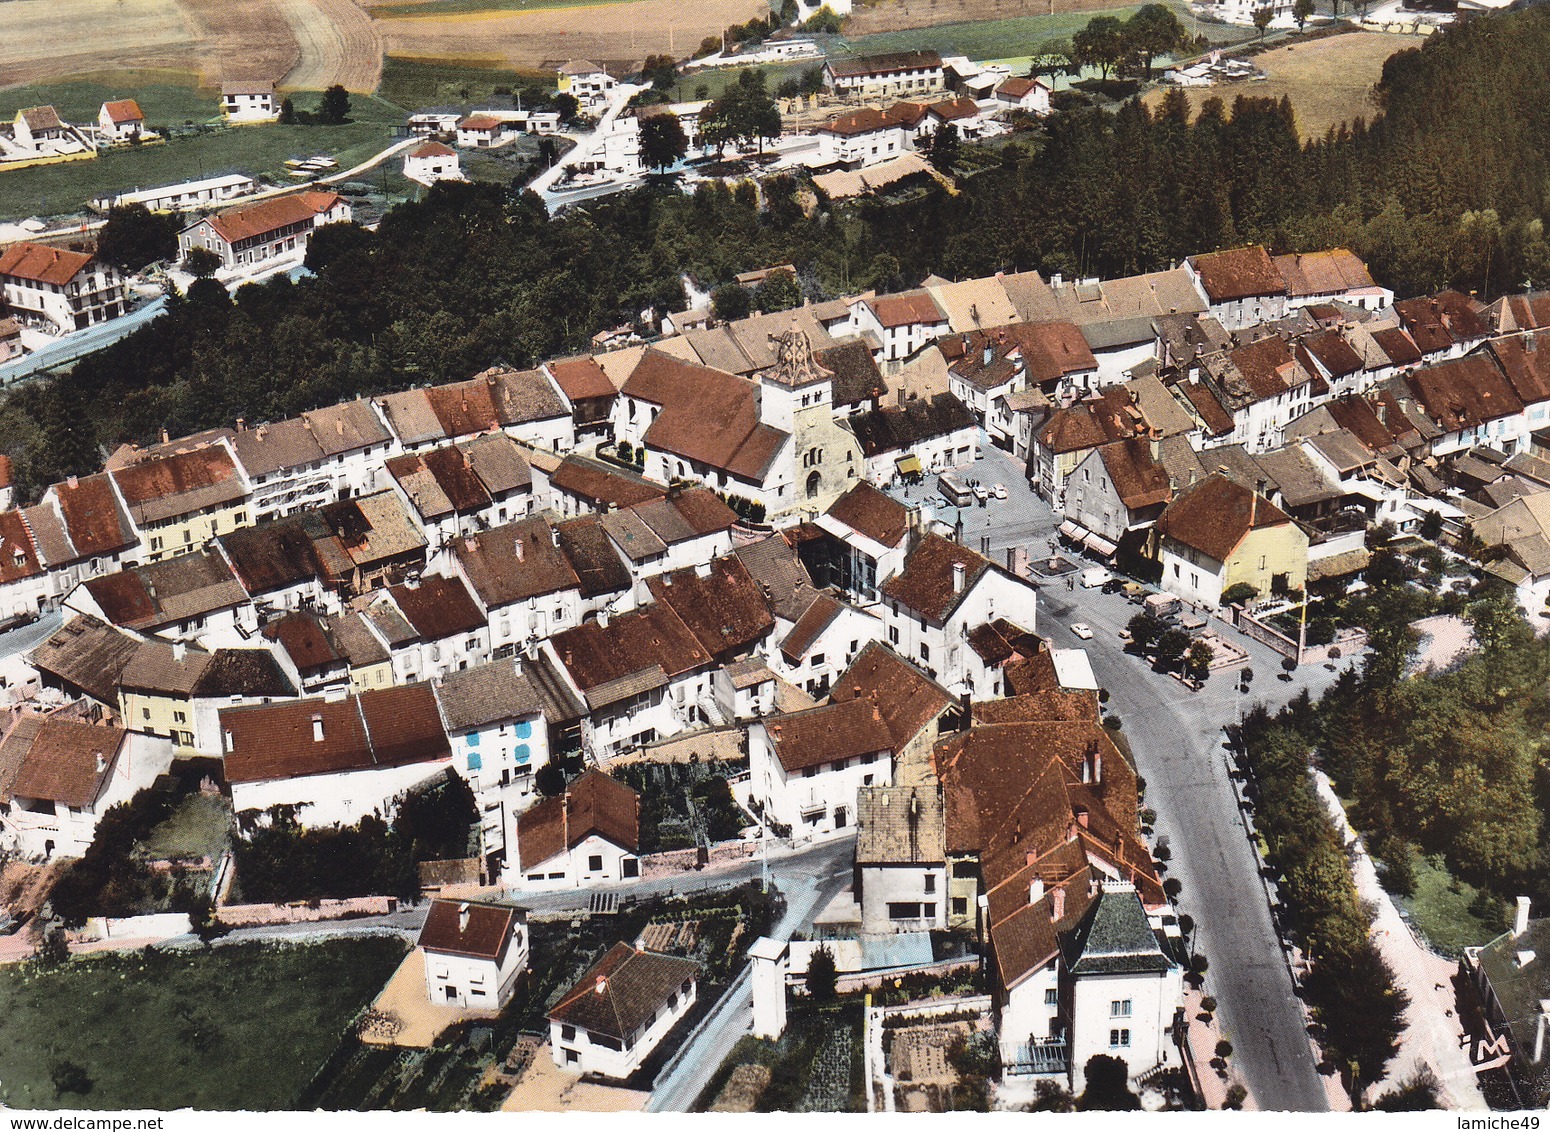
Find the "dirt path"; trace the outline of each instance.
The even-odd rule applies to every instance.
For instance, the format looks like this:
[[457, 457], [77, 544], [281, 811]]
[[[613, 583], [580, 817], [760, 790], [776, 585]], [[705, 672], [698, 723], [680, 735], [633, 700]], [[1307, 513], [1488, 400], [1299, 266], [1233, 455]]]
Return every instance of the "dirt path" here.
[[291, 89], [320, 90], [337, 83], [356, 93], [373, 93], [381, 82], [383, 44], [375, 23], [353, 0], [276, 0], [299, 45], [300, 59], [283, 80], [283, 85]]
[[1398, 1054], [1390, 1064], [1386, 1079], [1368, 1091], [1370, 1100], [1410, 1077], [1422, 1064], [1429, 1066], [1442, 1086], [1441, 1106], [1448, 1109], [1483, 1110], [1487, 1107], [1466, 1051], [1459, 1046], [1464, 1030], [1454, 1011], [1455, 997], [1451, 981], [1458, 963], [1435, 954], [1423, 946], [1400, 916], [1391, 896], [1381, 888], [1371, 859], [1357, 839], [1325, 774], [1316, 773], [1317, 789], [1353, 856], [1353, 875], [1360, 898], [1376, 907], [1372, 936], [1410, 1000]]

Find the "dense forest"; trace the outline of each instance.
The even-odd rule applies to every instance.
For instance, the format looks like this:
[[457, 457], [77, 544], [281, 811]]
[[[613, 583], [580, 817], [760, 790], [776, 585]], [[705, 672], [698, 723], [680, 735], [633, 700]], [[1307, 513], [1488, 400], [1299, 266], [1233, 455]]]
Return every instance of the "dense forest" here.
[[584, 349], [593, 333], [682, 303], [681, 271], [712, 287], [744, 269], [793, 262], [809, 297], [911, 286], [931, 272], [958, 278], [1012, 269], [1109, 276], [1165, 267], [1191, 253], [1258, 240], [1279, 251], [1349, 244], [1401, 295], [1452, 285], [1487, 296], [1550, 277], [1550, 250], [1541, 221], [1550, 203], [1550, 7], [1473, 19], [1389, 60], [1378, 89], [1381, 114], [1302, 146], [1289, 102], [1260, 99], [1209, 100], [1193, 120], [1176, 92], [1153, 113], [1136, 101], [1114, 113], [1090, 107], [1057, 115], [1039, 136], [1009, 143], [951, 193], [939, 187], [906, 199], [804, 209], [796, 180], [781, 175], [756, 186], [648, 187], [549, 219], [535, 198], [493, 185], [439, 186], [423, 201], [394, 208], [374, 234], [345, 226], [319, 235], [308, 258], [316, 277], [243, 287], [232, 300], [214, 282], [200, 281], [157, 322], [78, 366], [69, 381], [31, 384], [0, 405], [0, 447], [17, 456], [23, 485], [34, 492], [57, 477], [98, 467], [104, 446], [233, 421], [276, 418], [352, 396], [465, 377], [494, 362], [525, 366], [560, 352]]

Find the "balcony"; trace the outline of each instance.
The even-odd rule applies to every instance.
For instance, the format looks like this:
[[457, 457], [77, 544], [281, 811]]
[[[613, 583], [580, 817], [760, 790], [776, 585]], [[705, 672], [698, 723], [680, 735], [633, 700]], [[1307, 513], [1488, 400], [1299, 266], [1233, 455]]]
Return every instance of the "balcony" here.
[[1015, 1056], [1003, 1066], [1005, 1073], [1011, 1076], [1034, 1077], [1064, 1076], [1069, 1074], [1069, 1050], [1065, 1038], [1033, 1039], [1016, 1047]]

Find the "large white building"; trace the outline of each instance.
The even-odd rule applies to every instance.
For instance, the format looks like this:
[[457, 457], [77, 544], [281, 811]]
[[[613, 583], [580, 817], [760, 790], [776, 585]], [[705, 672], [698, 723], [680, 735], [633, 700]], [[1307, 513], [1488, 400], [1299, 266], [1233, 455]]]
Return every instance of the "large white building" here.
[[128, 310], [122, 278], [114, 267], [84, 253], [23, 241], [0, 252], [0, 291], [10, 318], [56, 334], [64, 334], [117, 317]]

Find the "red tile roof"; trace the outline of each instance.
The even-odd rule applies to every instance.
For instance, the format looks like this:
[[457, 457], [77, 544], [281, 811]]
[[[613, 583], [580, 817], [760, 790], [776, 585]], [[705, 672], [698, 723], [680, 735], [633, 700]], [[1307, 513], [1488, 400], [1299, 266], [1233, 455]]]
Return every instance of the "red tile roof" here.
[[125, 99], [105, 102], [102, 107], [108, 114], [110, 121], [119, 124], [144, 121], [144, 116], [137, 102], [132, 99]]
[[631, 787], [594, 768], [571, 783], [562, 794], [542, 801], [522, 814], [517, 823], [517, 847], [521, 868], [527, 869], [567, 852], [595, 834], [632, 853], [639, 847], [639, 795]]
[[945, 121], [951, 121], [974, 117], [979, 113], [978, 105], [972, 98], [960, 97], [955, 99], [934, 103], [928, 107], [928, 112], [932, 115]]
[[317, 699], [294, 700], [220, 711], [220, 726], [229, 738], [224, 760], [226, 778], [229, 783], [246, 783], [440, 761], [450, 758], [450, 749], [441, 725], [434, 695], [429, 684], [415, 684], [369, 692], [335, 702]]
[[550, 637], [551, 648], [583, 693], [659, 666], [668, 678], [711, 664], [712, 658], [675, 612], [668, 606], [653, 603], [631, 613], [611, 618], [606, 628], [593, 620]]
[[140, 522], [152, 522], [234, 502], [247, 495], [234, 460], [224, 446], [213, 446], [151, 458], [110, 473], [132, 515]]
[[1476, 302], [1460, 292], [1447, 290], [1433, 296], [1399, 301], [1394, 304], [1400, 322], [1422, 352], [1428, 354], [1445, 350], [1456, 343], [1463, 343], [1484, 338], [1491, 332]]
[[1262, 296], [1287, 294], [1287, 284], [1263, 247], [1255, 245], [1190, 257], [1189, 261], [1195, 270], [1208, 297], [1213, 304]]
[[1133, 511], [1167, 502], [1172, 495], [1168, 471], [1153, 458], [1150, 443], [1142, 440], [1127, 440], [1101, 446], [1098, 451], [1118, 495], [1126, 507]]
[[877, 297], [866, 301], [879, 323], [886, 329], [921, 324], [932, 325], [948, 321], [946, 315], [929, 292], [922, 290]]
[[831, 134], [844, 137], [850, 137], [887, 129], [894, 128], [900, 123], [890, 115], [871, 108], [863, 108], [852, 112], [832, 118], [829, 122], [818, 128], [817, 132]]
[[418, 939], [418, 946], [424, 950], [471, 958], [501, 962], [513, 937], [513, 929], [523, 921], [522, 910], [514, 907], [475, 902], [463, 902], [439, 899], [432, 902]]
[[58, 286], [65, 286], [92, 263], [93, 257], [83, 253], [22, 241], [0, 252], [0, 277], [8, 277]]
[[1213, 474], [1180, 492], [1157, 520], [1156, 529], [1161, 534], [1205, 554], [1217, 562], [1225, 563], [1251, 531], [1291, 523], [1290, 518], [1272, 503], [1220, 473]]
[[120, 727], [98, 725], [72, 720], [51, 718], [43, 721], [27, 748], [9, 791], [10, 796], [53, 801], [77, 809], [84, 809], [94, 805], [112, 771], [126, 734]]
[[435, 575], [427, 575], [416, 585], [405, 583], [393, 586], [387, 591], [405, 618], [423, 641], [442, 640], [479, 629], [487, 624], [487, 618], [462, 580]]
[[790, 435], [759, 421], [759, 390], [754, 382], [720, 370], [685, 362], [655, 349], [648, 349], [624, 384], [623, 393], [662, 407], [643, 437], [647, 446], [727, 472], [745, 480], [761, 484]]
[[442, 143], [434, 141], [429, 141], [419, 147], [410, 154], [410, 158], [428, 158], [433, 157], [456, 156], [456, 151]]
[[694, 961], [638, 950], [620, 941], [579, 978], [549, 1012], [548, 1018], [623, 1042], [629, 1040], [698, 974], [698, 965]]
[[878, 711], [893, 740], [893, 750], [900, 751], [921, 734], [924, 729], [955, 701], [951, 693], [880, 642], [871, 642], [861, 650], [849, 667], [836, 681], [830, 693], [830, 701], [836, 703], [860, 699], [871, 703]]
[[702, 577], [695, 566], [651, 578], [648, 584], [654, 600], [671, 608], [709, 655], [720, 657], [749, 649], [768, 634], [775, 624], [758, 584], [739, 558], [730, 555], [710, 562], [708, 573]]
[[1524, 405], [1489, 353], [1474, 353], [1465, 357], [1410, 371], [1404, 379], [1425, 411], [1444, 432], [1450, 432], [1523, 412]]
[[1318, 252], [1282, 255], [1274, 258], [1274, 265], [1286, 283], [1289, 294], [1295, 298], [1335, 294], [1358, 289], [1372, 289], [1376, 286], [1364, 262], [1347, 248], [1337, 248]]
[[214, 214], [207, 219], [218, 235], [229, 244], [260, 237], [300, 222], [312, 220], [337, 206], [342, 200], [338, 193], [310, 190], [253, 204], [233, 207]]
[[605, 372], [593, 357], [585, 356], [549, 362], [546, 368], [565, 395], [573, 402], [593, 399], [614, 397], [617, 391]]
[[894, 751], [894, 741], [877, 705], [865, 698], [858, 698], [767, 718], [765, 725], [775, 755], [788, 773], [860, 756]]
[[909, 529], [909, 509], [864, 480], [843, 495], [830, 507], [828, 514], [857, 532], [887, 547], [898, 547]]
[[[987, 559], [973, 551], [931, 532], [926, 535], [909, 556], [902, 571], [883, 584], [881, 593], [903, 606], [942, 624], [974, 586], [984, 572], [993, 568]], [[965, 580], [961, 591], [954, 591], [954, 565], [965, 566]]]
[[32, 535], [20, 511], [10, 510], [0, 514], [0, 584], [7, 584], [24, 578], [37, 576], [43, 572]]
[[1495, 339], [1488, 344], [1488, 348], [1526, 406], [1550, 399], [1550, 333], [1526, 333], [1517, 336]]

